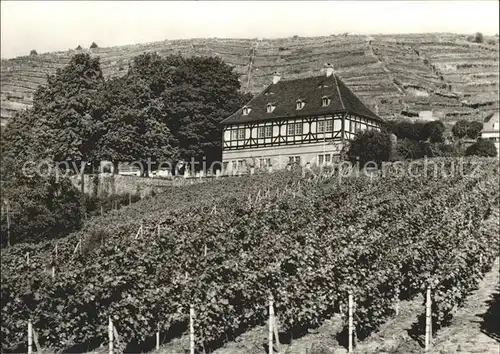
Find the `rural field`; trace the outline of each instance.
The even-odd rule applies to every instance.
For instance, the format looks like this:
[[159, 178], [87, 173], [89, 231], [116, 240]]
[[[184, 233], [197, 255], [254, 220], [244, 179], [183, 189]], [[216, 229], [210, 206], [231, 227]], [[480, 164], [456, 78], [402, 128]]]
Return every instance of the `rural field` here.
[[[319, 174], [288, 171], [219, 179], [210, 182], [168, 187], [156, 196], [87, 220], [82, 229], [61, 239], [31, 244], [18, 244], [2, 250], [2, 352], [21, 352], [26, 350], [28, 320], [36, 331], [36, 343], [46, 352], [78, 352], [107, 350], [109, 319], [115, 328], [115, 351], [137, 352], [154, 350], [159, 345], [158, 353], [180, 353], [194, 345], [196, 352], [235, 353], [261, 353], [266, 351], [269, 297], [273, 298], [276, 323], [283, 353], [347, 353], [347, 329], [351, 318], [357, 353], [422, 353], [425, 334], [425, 296], [430, 288], [432, 327], [432, 349], [437, 353], [470, 352], [494, 352], [498, 347], [498, 332], [479, 327], [480, 318], [470, 318], [488, 311], [489, 296], [497, 292], [498, 244], [499, 165], [497, 158], [467, 158], [440, 158], [412, 161], [411, 176], [391, 166], [373, 176], [344, 175], [342, 171]], [[347, 301], [352, 296], [352, 309]]]

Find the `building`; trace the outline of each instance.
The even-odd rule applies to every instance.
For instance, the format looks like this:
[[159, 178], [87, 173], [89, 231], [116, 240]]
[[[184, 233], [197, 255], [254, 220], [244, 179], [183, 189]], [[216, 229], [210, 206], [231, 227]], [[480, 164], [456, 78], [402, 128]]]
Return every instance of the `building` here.
[[379, 130], [383, 121], [380, 117], [369, 109], [342, 81], [335, 73], [331, 65], [327, 64], [325, 75], [289, 80], [281, 80], [279, 74], [275, 72], [272, 83], [243, 107], [223, 121], [223, 162], [225, 171], [243, 171], [248, 167], [265, 168], [272, 166], [278, 170], [291, 164], [310, 165], [326, 164], [339, 158], [341, 151], [357, 133], [366, 129]]
[[500, 132], [499, 111], [491, 113], [486, 116], [483, 123], [483, 128], [481, 132], [481, 139], [488, 140], [492, 141], [495, 145], [497, 149], [497, 155], [500, 155]]

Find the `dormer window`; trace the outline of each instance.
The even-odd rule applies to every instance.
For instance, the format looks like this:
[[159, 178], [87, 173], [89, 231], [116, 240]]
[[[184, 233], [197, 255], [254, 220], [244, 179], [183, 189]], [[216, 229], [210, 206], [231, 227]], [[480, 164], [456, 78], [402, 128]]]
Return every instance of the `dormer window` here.
[[267, 113], [272, 113], [274, 111], [275, 107], [273, 104], [269, 103], [268, 105], [267, 103], [266, 109]]
[[326, 96], [322, 97], [322, 107], [328, 107], [326, 106], [330, 105], [331, 100], [327, 97]]
[[296, 103], [296, 110], [300, 110], [303, 109], [303, 108], [305, 104], [302, 100], [297, 100]]
[[243, 108], [242, 114], [245, 116], [249, 114], [251, 110], [249, 107], [245, 106]]

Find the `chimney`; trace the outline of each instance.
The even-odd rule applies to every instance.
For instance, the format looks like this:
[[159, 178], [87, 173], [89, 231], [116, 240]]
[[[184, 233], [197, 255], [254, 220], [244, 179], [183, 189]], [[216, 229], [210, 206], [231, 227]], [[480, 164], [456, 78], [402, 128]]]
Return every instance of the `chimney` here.
[[326, 69], [326, 76], [328, 77], [333, 75], [334, 74], [334, 70], [333, 66], [329, 63], [327, 63], [326, 65], [325, 63]]
[[280, 80], [281, 79], [281, 75], [277, 72], [274, 72], [273, 77], [273, 84], [277, 84]]

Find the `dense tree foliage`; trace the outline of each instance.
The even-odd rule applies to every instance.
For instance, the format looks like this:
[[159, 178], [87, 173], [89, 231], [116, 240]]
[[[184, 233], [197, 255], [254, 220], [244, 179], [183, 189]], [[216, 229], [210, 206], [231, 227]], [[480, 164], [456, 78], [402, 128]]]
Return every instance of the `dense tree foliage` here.
[[444, 140], [443, 135], [445, 128], [443, 124], [439, 121], [422, 122], [418, 121], [413, 122], [405, 120], [393, 120], [385, 123], [385, 129], [388, 133], [392, 133], [396, 135], [398, 139], [408, 139], [414, 141], [420, 141], [441, 142]]
[[[59, 237], [75, 230], [80, 226], [83, 220], [85, 210], [83, 196], [72, 184], [67, 178], [57, 178], [53, 176], [45, 177], [35, 174], [31, 176], [20, 175], [3, 186], [2, 195], [3, 210], [1, 227], [2, 237], [2, 247], [6, 246], [8, 237], [11, 244], [28, 241], [33, 242], [39, 242], [46, 239]], [[8, 236], [7, 227], [8, 223], [11, 229]], [[9, 223], [7, 222], [7, 211], [8, 209]]]
[[462, 120], [456, 122], [452, 128], [452, 132], [453, 136], [459, 139], [463, 139], [463, 138], [467, 137], [471, 139], [476, 139], [482, 129], [482, 123], [477, 121]]
[[170, 56], [162, 58], [153, 52], [136, 57], [124, 77], [109, 80], [106, 84], [101, 98], [105, 113], [104, 122], [106, 127], [100, 143], [103, 157], [120, 161], [139, 160], [143, 157], [150, 157], [154, 160], [194, 159], [201, 162], [205, 156], [207, 164], [221, 159], [221, 144], [222, 128], [219, 123], [252, 97], [240, 94], [238, 77], [232, 68], [218, 58], [202, 57], [184, 58], [180, 56]]
[[155, 161], [169, 161], [177, 157], [177, 143], [166, 122], [161, 94], [169, 81], [169, 68], [161, 63], [159, 58], [149, 55], [136, 58], [125, 76], [109, 79], [104, 86], [98, 101], [98, 105], [103, 112], [103, 129], [100, 138], [96, 143], [100, 160], [110, 160], [114, 162], [127, 161], [145, 161], [149, 158]]
[[91, 49], [98, 48], [98, 45], [94, 42], [92, 42], [92, 44], [90, 46]]
[[34, 49], [33, 48], [30, 52], [30, 56], [34, 56], [38, 54], [36, 50]]
[[[425, 124], [423, 128], [424, 131], [423, 136], [424, 136], [429, 139], [430, 143], [440, 143], [444, 141], [444, 137], [445, 127], [443, 123], [439, 121], [432, 121], [425, 123]], [[424, 140], [428, 140], [426, 139], [421, 139]]]
[[494, 143], [492, 141], [486, 140], [480, 140], [468, 147], [465, 152], [466, 156], [470, 156], [472, 155], [486, 157], [496, 157], [497, 155], [497, 150]]
[[350, 144], [348, 155], [349, 160], [353, 163], [359, 162], [361, 167], [370, 161], [376, 162], [379, 167], [383, 161], [388, 161], [391, 155], [391, 143], [389, 135], [385, 132], [379, 132], [371, 130], [367, 130], [359, 134]]
[[480, 133], [483, 127], [483, 125], [481, 122], [477, 121], [470, 121], [468, 126], [467, 133], [467, 137], [471, 139], [477, 139], [480, 135]]
[[164, 60], [175, 66], [172, 75], [172, 85], [170, 89], [165, 91], [163, 96], [165, 111], [169, 126], [178, 140], [180, 157], [184, 159], [194, 158], [200, 162], [205, 155], [208, 164], [216, 160], [220, 161], [222, 149], [221, 143], [222, 129], [220, 122], [233, 113], [250, 99], [250, 95], [243, 95], [238, 91], [240, 86], [237, 75], [230, 66], [226, 65], [220, 58], [209, 58], [195, 57], [190, 58], [168, 57]]

